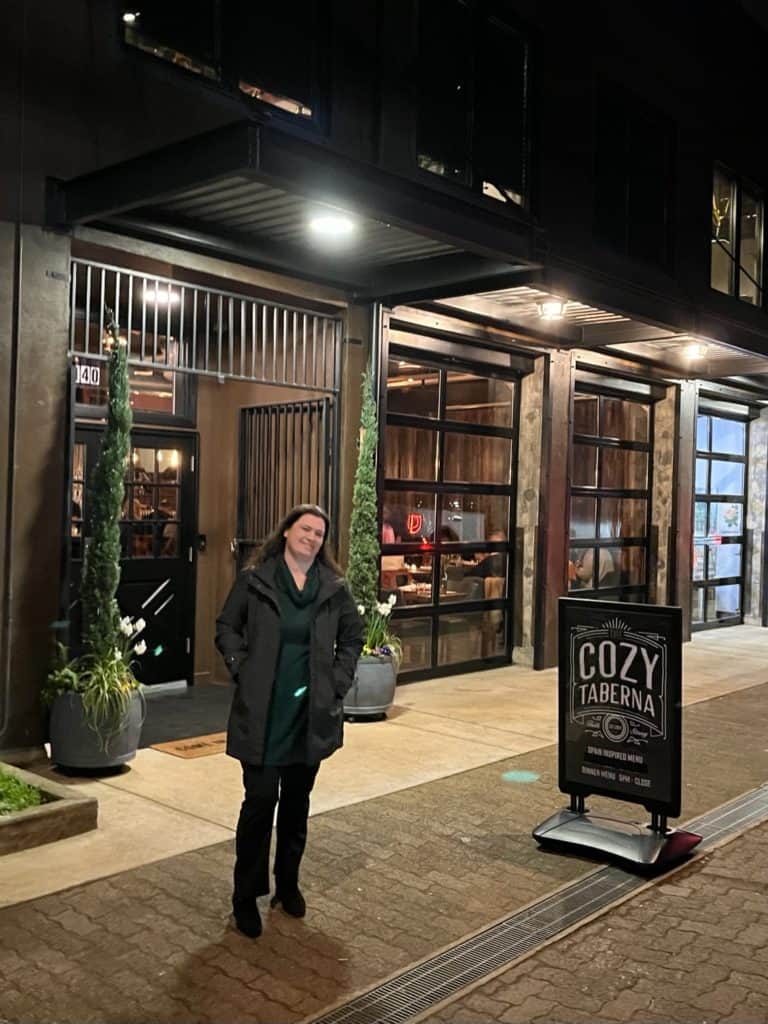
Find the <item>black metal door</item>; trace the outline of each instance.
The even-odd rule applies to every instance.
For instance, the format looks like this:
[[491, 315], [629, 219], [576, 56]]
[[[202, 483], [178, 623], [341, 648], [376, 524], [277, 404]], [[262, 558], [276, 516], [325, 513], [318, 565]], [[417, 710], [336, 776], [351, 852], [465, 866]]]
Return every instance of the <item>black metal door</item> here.
[[[194, 435], [133, 430], [121, 526], [121, 578], [117, 598], [122, 614], [147, 621], [142, 635], [148, 648], [135, 667], [138, 679], [147, 684], [193, 679], [196, 558], [196, 462], [197, 440]], [[100, 427], [76, 426], [72, 461], [69, 596], [70, 637], [74, 640], [80, 636], [81, 614], [79, 596], [84, 551], [89, 541], [91, 500], [90, 481], [101, 443]], [[72, 653], [77, 653], [77, 643], [72, 641]]]
[[333, 398], [319, 399], [241, 409], [240, 428], [238, 509], [238, 534], [234, 543], [239, 568], [259, 546], [285, 514], [297, 504], [308, 503], [318, 504], [329, 512], [334, 531], [337, 519], [334, 451], [336, 434], [336, 405]]

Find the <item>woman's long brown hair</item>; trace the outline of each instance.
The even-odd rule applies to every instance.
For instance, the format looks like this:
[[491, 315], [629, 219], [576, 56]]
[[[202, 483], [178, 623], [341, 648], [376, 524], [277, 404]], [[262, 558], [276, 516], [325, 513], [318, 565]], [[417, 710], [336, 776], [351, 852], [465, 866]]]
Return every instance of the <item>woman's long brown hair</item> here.
[[285, 548], [285, 539], [284, 534], [301, 517], [308, 514], [323, 519], [325, 526], [325, 531], [322, 544], [315, 559], [325, 566], [338, 576], [342, 576], [343, 572], [328, 550], [327, 541], [330, 528], [330, 520], [326, 511], [319, 506], [312, 504], [302, 504], [294, 507], [275, 528], [258, 551], [248, 561], [245, 568], [250, 569], [255, 567], [274, 557], [281, 555]]

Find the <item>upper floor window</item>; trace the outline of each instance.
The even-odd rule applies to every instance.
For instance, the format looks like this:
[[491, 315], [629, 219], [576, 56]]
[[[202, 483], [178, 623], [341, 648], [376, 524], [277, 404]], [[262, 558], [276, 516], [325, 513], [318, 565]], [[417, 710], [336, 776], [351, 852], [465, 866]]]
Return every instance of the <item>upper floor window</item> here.
[[225, 82], [249, 97], [306, 120], [317, 119], [325, 75], [324, 27], [329, 19], [322, 16], [326, 0], [296, 0], [290, 5], [267, 5], [239, 0], [195, 0], [143, 0], [134, 6], [125, 1], [122, 6], [124, 37], [128, 44], [208, 78]]
[[219, 78], [219, 60], [216, 18], [217, 0], [198, 0], [194, 4], [182, 0], [142, 0], [134, 4], [125, 1], [121, 6], [125, 42], [132, 46], [208, 78], [215, 79]]
[[663, 114], [613, 83], [600, 82], [597, 90], [595, 140], [595, 232], [597, 237], [625, 256], [666, 267], [670, 263], [671, 209], [671, 187], [674, 152], [674, 124]]
[[419, 27], [417, 161], [419, 167], [504, 202], [523, 203], [525, 190], [527, 43], [505, 16], [505, 3], [482, 3], [478, 0], [421, 0]]
[[273, 4], [255, 3], [251, 0], [231, 0], [223, 6], [223, 63], [234, 85], [242, 92], [265, 103], [305, 119], [311, 119], [318, 113], [319, 97], [325, 76], [324, 62], [327, 51], [323, 36], [330, 20], [325, 14], [325, 0], [294, 0], [289, 4]]
[[739, 298], [754, 305], [762, 306], [763, 240], [763, 200], [758, 191], [719, 168], [715, 168], [713, 176], [711, 269], [710, 282], [713, 289]]

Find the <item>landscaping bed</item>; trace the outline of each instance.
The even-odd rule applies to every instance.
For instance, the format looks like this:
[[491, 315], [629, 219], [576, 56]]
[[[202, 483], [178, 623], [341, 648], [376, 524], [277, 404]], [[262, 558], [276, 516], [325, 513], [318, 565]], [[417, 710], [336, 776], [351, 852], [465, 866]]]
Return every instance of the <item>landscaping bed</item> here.
[[96, 827], [98, 807], [97, 799], [74, 794], [69, 788], [12, 765], [0, 762], [0, 855], [14, 852], [82, 833]]

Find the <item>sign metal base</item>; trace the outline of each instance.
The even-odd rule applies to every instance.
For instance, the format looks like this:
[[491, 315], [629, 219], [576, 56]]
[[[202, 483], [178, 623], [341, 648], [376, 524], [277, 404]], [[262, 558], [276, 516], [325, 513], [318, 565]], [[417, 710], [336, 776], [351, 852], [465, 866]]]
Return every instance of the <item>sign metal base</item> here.
[[699, 835], [679, 829], [667, 830], [665, 823], [659, 828], [655, 815], [653, 824], [648, 826], [645, 832], [622, 830], [618, 821], [615, 827], [609, 827], [590, 818], [588, 811], [563, 809], [540, 824], [533, 830], [533, 838], [542, 845], [555, 844], [571, 847], [583, 852], [592, 851], [622, 860], [642, 869], [664, 870], [686, 857], [703, 838]]

